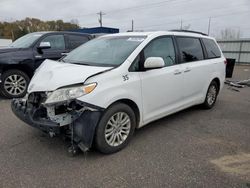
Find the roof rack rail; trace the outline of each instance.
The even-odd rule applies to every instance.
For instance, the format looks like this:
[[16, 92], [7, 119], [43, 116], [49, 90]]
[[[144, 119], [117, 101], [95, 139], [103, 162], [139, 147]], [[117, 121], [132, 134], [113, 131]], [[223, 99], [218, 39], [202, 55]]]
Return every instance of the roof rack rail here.
[[174, 30], [170, 30], [170, 31], [177, 32], [187, 32], [191, 33], [200, 34], [205, 36], [209, 36], [206, 34], [201, 32], [189, 30], [185, 30], [179, 29], [181, 30], [175, 29]]

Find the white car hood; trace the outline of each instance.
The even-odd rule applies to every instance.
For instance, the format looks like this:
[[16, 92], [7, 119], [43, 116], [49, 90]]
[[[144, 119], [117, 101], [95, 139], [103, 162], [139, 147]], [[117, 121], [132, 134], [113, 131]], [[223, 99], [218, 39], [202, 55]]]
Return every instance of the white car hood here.
[[30, 82], [28, 89], [29, 93], [33, 92], [46, 91], [53, 91], [61, 87], [79, 83], [83, 83], [88, 77], [101, 72], [113, 68], [111, 67], [101, 67], [82, 65], [73, 64], [49, 60], [45, 60], [41, 66], [37, 69], [33, 77]]

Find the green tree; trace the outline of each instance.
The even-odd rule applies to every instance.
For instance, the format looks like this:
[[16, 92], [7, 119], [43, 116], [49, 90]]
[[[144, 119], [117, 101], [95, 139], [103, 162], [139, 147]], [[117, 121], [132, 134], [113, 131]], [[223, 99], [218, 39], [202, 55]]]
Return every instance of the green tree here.
[[43, 21], [39, 19], [33, 18], [26, 18], [23, 20], [19, 20], [12, 22], [0, 22], [0, 38], [8, 38], [14, 40], [26, 34], [31, 32], [44, 31], [62, 31], [66, 30], [77, 29], [79, 28], [78, 24], [70, 22], [64, 22], [63, 20], [49, 21]]

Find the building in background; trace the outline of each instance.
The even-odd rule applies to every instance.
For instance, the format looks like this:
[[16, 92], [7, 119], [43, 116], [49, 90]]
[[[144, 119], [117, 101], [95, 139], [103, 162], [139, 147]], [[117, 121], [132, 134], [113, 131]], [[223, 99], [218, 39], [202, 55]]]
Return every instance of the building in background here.
[[77, 29], [71, 30], [69, 31], [78, 32], [92, 34], [97, 36], [99, 35], [110, 34], [119, 33], [119, 29], [117, 28], [101, 27], [95, 27], [91, 28], [87, 28]]
[[10, 39], [0, 39], [0, 48], [6, 47], [10, 45], [12, 42], [12, 40]]
[[250, 39], [237, 39], [233, 40], [219, 40], [217, 41], [221, 48], [226, 58], [231, 58], [236, 60], [236, 63], [250, 64]]

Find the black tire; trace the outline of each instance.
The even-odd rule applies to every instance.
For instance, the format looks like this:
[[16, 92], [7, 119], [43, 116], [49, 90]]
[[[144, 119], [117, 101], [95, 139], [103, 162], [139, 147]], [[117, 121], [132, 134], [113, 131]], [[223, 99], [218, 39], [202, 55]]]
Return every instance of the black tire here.
[[[29, 82], [30, 82], [30, 79], [27, 74], [22, 71], [15, 69], [11, 70], [9, 70], [3, 73], [2, 76], [2, 82], [0, 84], [0, 89], [3, 96], [7, 98], [17, 98], [24, 97], [25, 93], [26, 94]], [[19, 90], [19, 89], [16, 90], [16, 94], [12, 93], [10, 93], [12, 92], [4, 87], [4, 86], [7, 81], [10, 81], [9, 78], [10, 77], [15, 75], [17, 75], [17, 78], [21, 78], [23, 79], [22, 84], [20, 84], [22, 87], [23, 88]]]
[[[115, 104], [109, 107], [104, 113], [100, 120], [96, 129], [95, 140], [95, 145], [96, 149], [102, 153], [107, 154], [109, 154], [117, 152], [126, 147], [132, 137], [133, 134], [136, 126], [136, 119], [134, 111], [127, 105], [122, 103], [115, 103]], [[120, 112], [126, 114], [125, 117], [127, 114], [130, 120], [130, 129], [128, 135], [126, 139], [124, 139], [124, 142], [119, 145], [115, 146], [111, 146], [106, 139], [105, 134], [106, 126], [111, 117]]]
[[[216, 81], [212, 81], [209, 86], [207, 92], [205, 100], [203, 104], [202, 105], [204, 109], [210, 109], [214, 107], [212, 106], [214, 106], [217, 99], [217, 94], [218, 96], [219, 89], [218, 85]], [[215, 95], [213, 92], [213, 99], [214, 100], [210, 101], [211, 100], [210, 98], [210, 94], [211, 90], [212, 90], [215, 89]]]
[[[6, 98], [6, 97], [0, 88], [0, 97]], [[0, 84], [1, 86], [1, 82]]]

